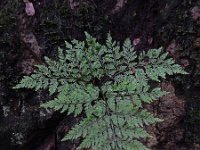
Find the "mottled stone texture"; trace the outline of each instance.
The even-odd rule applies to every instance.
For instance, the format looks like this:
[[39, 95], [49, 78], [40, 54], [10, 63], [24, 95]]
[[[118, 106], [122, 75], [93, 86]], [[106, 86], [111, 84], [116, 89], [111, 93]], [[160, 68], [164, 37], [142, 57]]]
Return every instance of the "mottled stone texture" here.
[[149, 132], [152, 133], [153, 137], [152, 139], [147, 140], [147, 145], [152, 148], [155, 149], [161, 147], [164, 149], [171, 149], [174, 147], [180, 148], [179, 147], [176, 142], [180, 142], [184, 137], [184, 129], [182, 125], [183, 119], [185, 115], [185, 103], [186, 101], [184, 97], [178, 97], [175, 93], [175, 89], [172, 83], [166, 83], [162, 82], [160, 86], [164, 91], [171, 92], [152, 105], [149, 105], [146, 107], [160, 118], [164, 119], [163, 120], [162, 122], [150, 127], [148, 127]]
[[31, 74], [34, 70], [34, 65], [43, 63], [43, 56], [47, 56], [56, 59], [58, 46], [64, 47], [64, 40], [75, 39], [84, 40], [84, 31], [88, 31], [101, 42], [104, 42], [106, 34], [110, 31], [115, 40], [121, 41], [130, 36], [137, 51], [146, 50], [163, 46], [177, 62], [181, 64], [191, 74], [185, 77], [168, 77], [166, 82], [159, 84], [163, 89], [171, 93], [151, 105], [145, 106], [165, 121], [149, 128], [149, 132], [153, 135], [152, 139], [147, 140], [148, 147], [158, 150], [170, 150], [199, 149], [200, 137], [198, 133], [200, 118], [199, 104], [195, 99], [200, 100], [199, 90], [200, 84], [200, 27], [199, 29], [200, 21], [199, 12], [200, 4], [199, 0], [93, 0], [27, 0], [23, 1], [1, 0], [0, 3], [0, 140], [1, 150], [6, 150], [10, 149], [15, 150], [21, 149], [32, 150], [52, 150], [57, 148], [59, 150], [67, 149], [71, 150], [75, 149], [79, 141], [73, 143], [60, 141], [69, 128], [77, 122], [79, 118], [71, 118], [53, 111], [41, 109], [38, 105], [52, 98], [45, 92], [35, 92], [23, 89], [21, 90], [13, 90], [12, 88], [20, 79], [25, 74]]

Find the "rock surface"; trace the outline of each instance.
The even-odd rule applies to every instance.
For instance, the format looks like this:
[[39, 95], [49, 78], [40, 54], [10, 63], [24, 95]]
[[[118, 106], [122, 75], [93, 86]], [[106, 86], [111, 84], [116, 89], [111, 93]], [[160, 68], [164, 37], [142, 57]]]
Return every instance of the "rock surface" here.
[[[128, 37], [132, 39], [135, 49], [139, 51], [162, 46], [169, 51], [178, 63], [182, 64], [191, 75], [187, 78], [177, 77], [173, 80], [169, 79], [171, 82], [162, 83], [161, 87], [171, 93], [147, 108], [165, 120], [161, 123], [149, 128], [149, 132], [153, 134], [153, 138], [147, 141], [150, 148], [159, 150], [164, 149], [168, 150], [173, 149], [181, 150], [188, 149], [187, 142], [191, 149], [199, 149], [199, 141], [195, 139], [188, 141], [186, 139], [186, 133], [191, 133], [192, 136], [199, 137], [193, 132], [197, 132], [199, 124], [199, 108], [194, 106], [200, 106], [197, 102], [191, 103], [190, 98], [186, 98], [186, 94], [195, 92], [199, 94], [200, 77], [200, 67], [199, 24], [200, 20], [199, 15], [199, 0], [162, 0], [134, 0], [130, 1], [124, 0], [66, 0], [62, 1], [52, 0], [31, 0], [32, 5], [26, 10], [23, 1], [1, 0], [0, 4], [0, 106], [0, 140], [1, 150], [18, 150], [24, 149], [29, 150], [56, 149], [60, 150], [67, 149], [75, 149], [78, 142], [72, 143], [60, 141], [65, 133], [77, 121], [52, 111], [41, 109], [39, 105], [51, 98], [44, 92], [40, 92], [36, 93], [28, 90], [13, 90], [12, 88], [20, 79], [25, 74], [31, 74], [34, 70], [33, 65], [42, 63], [43, 55], [56, 58], [56, 50], [58, 46], [63, 46], [64, 40], [76, 38], [79, 39], [84, 39], [82, 32], [86, 30], [102, 42], [104, 41], [103, 37], [110, 31], [115, 39], [121, 41]], [[179, 90], [183, 90], [182, 95], [176, 93]], [[200, 99], [198, 94], [192, 94], [197, 95], [194, 99]], [[183, 117], [187, 116], [188, 121]], [[193, 129], [190, 129], [191, 125]]]

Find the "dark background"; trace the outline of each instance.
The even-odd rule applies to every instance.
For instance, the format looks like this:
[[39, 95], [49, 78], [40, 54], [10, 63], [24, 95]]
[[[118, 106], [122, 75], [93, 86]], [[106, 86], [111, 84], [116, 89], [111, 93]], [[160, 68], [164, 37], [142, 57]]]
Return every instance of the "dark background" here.
[[13, 90], [12, 87], [17, 84], [23, 75], [27, 75], [33, 72], [35, 64], [39, 64], [43, 62], [43, 56], [48, 56], [56, 60], [57, 50], [58, 46], [64, 46], [64, 40], [70, 40], [75, 38], [79, 40], [84, 40], [84, 31], [88, 32], [95, 37], [101, 42], [104, 42], [107, 33], [110, 32], [115, 40], [122, 41], [129, 36], [133, 42], [140, 41], [134, 46], [137, 51], [147, 50], [150, 48], [156, 48], [163, 46], [177, 62], [183, 66], [190, 74], [186, 76], [176, 76], [168, 78], [166, 82], [163, 86], [173, 94], [164, 100], [160, 100], [149, 108], [159, 116], [165, 119], [165, 122], [148, 130], [153, 133], [154, 139], [145, 142], [153, 149], [162, 150], [178, 149], [176, 150], [200, 150], [200, 87], [200, 0], [105, 0], [32, 0], [35, 11], [34, 16], [28, 16], [25, 11], [25, 3], [21, 0], [1, 0], [0, 3], [0, 150], [16, 150], [20, 149], [31, 150], [71, 150], [76, 149], [77, 141], [72, 143], [68, 142], [59, 142], [64, 134], [78, 119], [63, 115], [51, 110], [44, 110], [38, 106], [49, 99], [48, 94], [44, 91], [35, 92], [28, 90]]

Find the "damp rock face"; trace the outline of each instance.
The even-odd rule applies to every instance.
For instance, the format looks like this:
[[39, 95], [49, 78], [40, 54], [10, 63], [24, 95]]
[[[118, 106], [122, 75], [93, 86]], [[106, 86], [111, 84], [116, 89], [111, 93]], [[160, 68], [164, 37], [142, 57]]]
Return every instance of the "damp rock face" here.
[[[52, 57], [56, 56], [56, 50], [58, 46], [63, 46], [64, 40], [73, 39], [84, 39], [83, 34], [85, 30], [89, 32], [99, 40], [103, 41], [106, 33], [110, 31], [115, 39], [119, 41], [129, 37], [131, 38], [137, 50], [145, 50], [150, 48], [164, 46], [176, 60], [188, 68], [191, 75], [187, 80], [181, 79], [182, 85], [189, 87], [188, 92], [191, 87], [200, 85], [200, 61], [199, 18], [199, 0], [187, 0], [183, 1], [177, 0], [148, 0], [134, 0], [130, 1], [124, 0], [67, 0], [63, 1], [53, 0], [29, 0], [33, 4], [27, 6], [27, 12], [23, 1], [4, 0], [0, 0], [0, 100], [0, 150], [6, 150], [31, 149], [35, 150], [52, 149], [65, 150], [69, 148], [71, 150], [76, 149], [77, 141], [73, 143], [61, 142], [63, 136], [75, 122], [71, 118], [65, 117], [50, 110], [44, 110], [39, 107], [40, 104], [50, 99], [45, 93], [36, 93], [26, 90], [15, 91], [11, 89], [20, 79], [25, 74], [31, 74], [34, 70], [33, 65], [41, 63], [43, 56], [48, 56]], [[191, 125], [196, 133], [199, 128], [199, 119], [197, 118], [195, 123], [190, 120], [194, 120], [193, 116], [197, 116], [200, 104], [195, 101], [200, 98], [198, 94], [193, 105], [189, 102], [186, 106], [186, 100], [184, 96], [180, 96], [176, 94], [175, 84], [170, 83], [162, 83], [161, 87], [171, 93], [158, 101], [153, 105], [146, 107], [165, 121], [149, 128], [149, 131], [153, 137], [147, 141], [148, 146], [156, 150], [167, 149], [173, 149], [182, 150], [182, 148], [178, 143], [182, 142], [184, 132], [191, 132]], [[185, 115], [189, 117], [188, 121], [189, 128], [185, 130], [183, 121]], [[191, 149], [200, 149], [198, 140]], [[190, 107], [191, 111], [185, 112], [185, 108]], [[22, 14], [22, 10], [24, 14], [17, 20], [17, 16]], [[199, 87], [198, 87], [195, 93], [199, 93]], [[194, 106], [198, 107], [195, 113]]]
[[159, 123], [156, 125], [149, 127], [149, 131], [153, 136], [154, 137], [148, 140], [147, 141], [147, 145], [153, 149], [157, 150], [162, 148], [165, 149], [170, 149], [176, 147], [178, 148], [177, 143], [183, 140], [184, 129], [181, 125], [183, 121], [183, 119], [185, 115], [185, 106], [186, 100], [182, 97], [178, 97], [175, 93], [175, 89], [172, 83], [161, 83], [160, 87], [165, 91], [169, 92], [169, 94], [163, 97], [153, 105], [149, 106], [147, 106], [147, 108], [160, 118], [163, 119], [163, 122]]

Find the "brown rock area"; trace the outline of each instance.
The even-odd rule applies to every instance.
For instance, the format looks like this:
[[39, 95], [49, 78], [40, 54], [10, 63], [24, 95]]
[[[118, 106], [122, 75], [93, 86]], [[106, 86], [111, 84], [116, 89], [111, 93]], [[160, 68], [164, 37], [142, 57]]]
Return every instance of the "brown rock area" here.
[[172, 83], [161, 83], [161, 88], [165, 91], [169, 92], [169, 94], [163, 97], [157, 102], [152, 106], [150, 106], [146, 107], [160, 118], [164, 121], [148, 128], [149, 132], [151, 133], [153, 137], [147, 141], [147, 145], [153, 149], [160, 149], [160, 148], [168, 150], [174, 148], [172, 147], [177, 147], [177, 142], [181, 141], [183, 138], [184, 129], [182, 128], [181, 127], [181, 121], [182, 121], [185, 114], [185, 99], [182, 97], [178, 97], [175, 93], [175, 89]]

